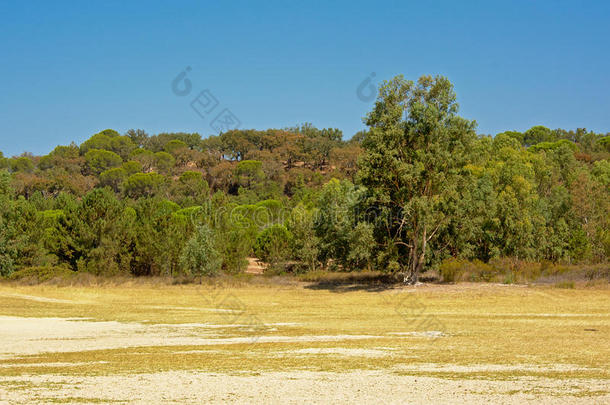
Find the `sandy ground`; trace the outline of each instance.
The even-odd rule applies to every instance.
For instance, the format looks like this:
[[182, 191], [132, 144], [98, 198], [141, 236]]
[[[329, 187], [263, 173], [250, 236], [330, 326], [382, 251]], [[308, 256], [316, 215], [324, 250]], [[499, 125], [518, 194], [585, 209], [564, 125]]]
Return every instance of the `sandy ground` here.
[[[70, 403], [88, 403], [111, 402], [142, 404], [167, 403], [411, 403], [442, 403], [501, 404], [546, 403], [552, 404], [610, 403], [610, 396], [603, 394], [592, 398], [583, 396], [587, 393], [607, 390], [607, 380], [577, 379], [566, 380], [526, 377], [517, 377], [506, 380], [449, 379], [409, 375], [409, 372], [436, 371], [452, 372], [576, 370], [577, 366], [559, 365], [548, 367], [481, 365], [467, 367], [451, 365], [423, 364], [387, 370], [358, 370], [342, 373], [299, 371], [258, 373], [238, 372], [227, 375], [192, 371], [162, 372], [151, 374], [78, 377], [66, 375], [25, 375], [0, 377], [0, 404], [43, 403], [55, 402]], [[251, 338], [240, 337], [228, 338], [217, 335], [216, 330], [224, 328], [238, 328], [242, 325], [180, 324], [166, 324], [148, 325], [139, 323], [95, 322], [86, 319], [28, 318], [0, 316], [0, 354], [5, 360], [14, 359], [15, 363], [5, 361], [0, 370], [19, 366], [19, 356], [47, 352], [62, 352], [124, 347], [222, 344], [241, 343]], [[353, 335], [314, 336], [259, 336], [259, 341], [280, 342], [336, 342], [336, 348], [310, 348], [275, 352], [273, 356], [302, 356], [315, 355], [358, 356], [364, 359], [391, 356], [393, 349], [388, 347], [357, 349], [341, 347], [341, 343], [355, 339], [382, 338], [378, 336]], [[82, 363], [39, 363], [32, 367], [66, 367], [66, 372]], [[294, 324], [278, 324], [274, 327], [290, 326]]]
[[[148, 325], [139, 323], [95, 322], [77, 318], [68, 319], [58, 318], [28, 318], [0, 316], [0, 360], [18, 356], [55, 352], [77, 352], [87, 350], [98, 350], [119, 348], [161, 346], [201, 346], [257, 343], [308, 342], [327, 342], [374, 339], [380, 339], [384, 336], [372, 335], [317, 335], [283, 336], [279, 335], [267, 336], [261, 335], [242, 337], [220, 337], [215, 330], [222, 329], [242, 328], [248, 330], [251, 326], [230, 324], [226, 325], [206, 324], [160, 324]], [[293, 326], [289, 323], [273, 323], [264, 325], [266, 330], [275, 330], [282, 326]]]
[[24, 376], [1, 379], [12, 384], [27, 383], [28, 389], [4, 391], [0, 384], [0, 404], [37, 403], [47, 403], [51, 398], [56, 402], [82, 403], [119, 401], [132, 404], [183, 403], [254, 403], [277, 404], [323, 403], [444, 404], [512, 404], [535, 403], [561, 404], [608, 403], [610, 397], [584, 398], [577, 396], [582, 389], [605, 389], [604, 381], [571, 381], [567, 384], [547, 379], [518, 378], [511, 381], [464, 380], [452, 380], [428, 377], [399, 376], [383, 371], [360, 371], [338, 374], [333, 373], [300, 371], [302, 372], [276, 372], [257, 375], [229, 375], [189, 372], [171, 372], [126, 376], [111, 376], [78, 378], [59, 376]]

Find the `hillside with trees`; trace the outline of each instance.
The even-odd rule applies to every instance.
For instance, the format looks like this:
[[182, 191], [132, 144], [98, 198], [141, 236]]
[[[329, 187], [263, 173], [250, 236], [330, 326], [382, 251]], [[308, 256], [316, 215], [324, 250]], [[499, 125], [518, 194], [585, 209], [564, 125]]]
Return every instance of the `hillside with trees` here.
[[25, 153], [12, 158], [0, 154], [0, 275], [6, 277], [21, 269], [54, 267], [100, 275], [167, 276], [199, 276], [243, 272], [251, 255], [268, 263], [275, 272], [304, 272], [320, 269], [339, 271], [375, 270], [404, 275], [407, 282], [416, 283], [421, 272], [457, 261], [485, 264], [504, 259], [556, 263], [606, 263], [610, 254], [610, 136], [581, 129], [567, 130], [535, 126], [524, 132], [508, 131], [493, 136], [477, 134], [475, 122], [459, 116], [456, 94], [447, 78], [424, 76], [414, 83], [399, 76], [383, 84], [374, 107], [365, 119], [368, 129], [347, 140], [341, 130], [304, 124], [291, 128], [260, 130], [236, 130], [205, 138], [196, 133], [163, 133], [152, 135], [134, 128], [123, 134], [107, 128], [79, 144], [61, 145], [43, 157]]

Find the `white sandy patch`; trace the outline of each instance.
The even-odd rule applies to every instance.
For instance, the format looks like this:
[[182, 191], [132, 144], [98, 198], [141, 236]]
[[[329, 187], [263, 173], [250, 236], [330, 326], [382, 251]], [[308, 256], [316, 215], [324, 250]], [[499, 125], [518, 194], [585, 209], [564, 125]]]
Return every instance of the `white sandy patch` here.
[[307, 348], [277, 352], [281, 355], [287, 354], [292, 355], [339, 355], [343, 356], [366, 357], [375, 358], [391, 356], [392, 354], [390, 350], [384, 349], [371, 349], [349, 348], [334, 347], [332, 348]]
[[0, 296], [8, 297], [11, 298], [15, 298], [33, 301], [47, 303], [75, 304], [77, 303], [76, 301], [68, 300], [37, 296], [14, 293], [0, 292]]
[[[322, 342], [373, 339], [383, 338], [383, 336], [367, 335], [332, 335], [270, 336], [255, 334], [237, 337], [220, 337], [212, 331], [227, 327], [227, 325], [212, 325], [195, 323], [150, 325], [139, 323], [124, 323], [112, 321], [97, 322], [59, 318], [29, 318], [0, 316], [0, 358], [9, 358], [17, 356], [37, 354], [48, 352], [68, 352], [136, 347], [198, 345], [204, 346], [215, 345], [296, 342]], [[266, 325], [262, 325], [255, 332], [269, 330]]]
[[98, 364], [107, 364], [109, 361], [97, 361], [95, 362], [59, 362], [37, 363], [31, 363], [23, 364], [25, 363], [11, 364], [0, 364], [0, 368], [25, 367], [23, 366], [32, 367], [75, 367], [87, 365]]
[[596, 317], [603, 318], [610, 318], [610, 314], [604, 313], [593, 314], [591, 313], [495, 313], [491, 312], [481, 313], [472, 313], [448, 312], [432, 312], [425, 312], [428, 314], [438, 316], [465, 317], [482, 317], [486, 318], [495, 317], [508, 317], [531, 318], [551, 318], [555, 317], [562, 318]]
[[436, 372], [459, 373], [473, 373], [504, 372], [563, 372], [586, 371], [601, 371], [601, 369], [584, 367], [571, 364], [527, 365], [529, 364], [506, 365], [490, 364], [466, 365], [423, 363], [425, 364], [402, 365], [397, 367], [397, 369], [408, 372], [410, 371], [417, 372]]
[[203, 312], [224, 313], [240, 313], [244, 310], [231, 309], [219, 308], [211, 308], [191, 307], [169, 306], [145, 306], [146, 308], [157, 309], [185, 311], [199, 311]]
[[389, 335], [406, 336], [435, 338], [447, 336], [446, 334], [440, 331], [413, 331], [409, 332], [388, 332]]
[[[252, 328], [253, 324], [218, 324], [196, 323], [181, 323], [177, 324], [153, 324], [150, 326], [157, 327], [165, 327], [170, 328], [174, 327], [191, 328], [223, 329], [238, 328]], [[261, 324], [261, 326], [268, 328], [280, 326], [297, 326], [301, 324], [297, 323], [283, 323], [269, 323]]]
[[[129, 404], [204, 403], [218, 404], [223, 403], [241, 404], [252, 403], [277, 404], [333, 404], [354, 403], [381, 404], [509, 404], [581, 404], [610, 402], [607, 381], [588, 379], [569, 379], [565, 380], [518, 378], [507, 381], [444, 379], [431, 377], [398, 375], [385, 371], [356, 371], [343, 373], [317, 372], [308, 371], [263, 373], [259, 375], [247, 374], [226, 374], [173, 371], [151, 374], [81, 377], [46, 375], [36, 375], [0, 378], [0, 397], [8, 403], [32, 403], [37, 404], [68, 400], [74, 404], [76, 398], [82, 398], [81, 403], [100, 401], [124, 401]], [[598, 392], [592, 397], [585, 396], [591, 392]]]

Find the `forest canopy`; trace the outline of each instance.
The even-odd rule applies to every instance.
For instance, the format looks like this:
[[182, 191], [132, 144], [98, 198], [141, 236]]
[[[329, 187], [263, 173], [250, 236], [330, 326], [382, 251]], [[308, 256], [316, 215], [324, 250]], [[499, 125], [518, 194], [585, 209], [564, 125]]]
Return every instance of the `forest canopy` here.
[[409, 282], [416, 282], [421, 272], [451, 258], [485, 262], [504, 257], [535, 261], [582, 263], [606, 262], [610, 254], [610, 136], [582, 129], [568, 130], [535, 126], [524, 132], [508, 130], [493, 136], [476, 133], [476, 122], [461, 117], [452, 84], [446, 78], [425, 76], [413, 83], [400, 76], [384, 83], [374, 107], [365, 119], [368, 129], [345, 141], [342, 131], [332, 128], [319, 129], [308, 123], [289, 128], [261, 130], [235, 130], [205, 138], [196, 133], [163, 133], [151, 135], [137, 128], [122, 134], [109, 128], [93, 135], [81, 144], [60, 145], [43, 157], [30, 154], [6, 158], [0, 151], [0, 276], [7, 276], [19, 269], [38, 266], [52, 266], [103, 275], [207, 275], [242, 272], [252, 255], [286, 271], [303, 272], [322, 268], [343, 271], [370, 269], [405, 274]]

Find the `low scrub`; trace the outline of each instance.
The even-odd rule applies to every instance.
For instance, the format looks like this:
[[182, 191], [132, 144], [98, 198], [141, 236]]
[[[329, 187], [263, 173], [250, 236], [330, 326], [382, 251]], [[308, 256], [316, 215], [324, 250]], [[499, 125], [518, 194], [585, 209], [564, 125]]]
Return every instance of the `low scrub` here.
[[75, 276], [75, 272], [64, 267], [50, 266], [40, 266], [36, 267], [27, 267], [14, 272], [6, 278], [15, 281], [20, 281], [34, 284], [48, 282], [54, 280], [67, 280], [72, 278]]
[[529, 262], [508, 258], [496, 259], [486, 263], [477, 260], [471, 261], [460, 259], [452, 258], [444, 261], [439, 265], [438, 269], [442, 282], [453, 283], [462, 281], [479, 282], [498, 282], [506, 284], [534, 282], [557, 284], [578, 281], [588, 282], [593, 280], [610, 281], [610, 264], [582, 265], [560, 264], [545, 262]]

